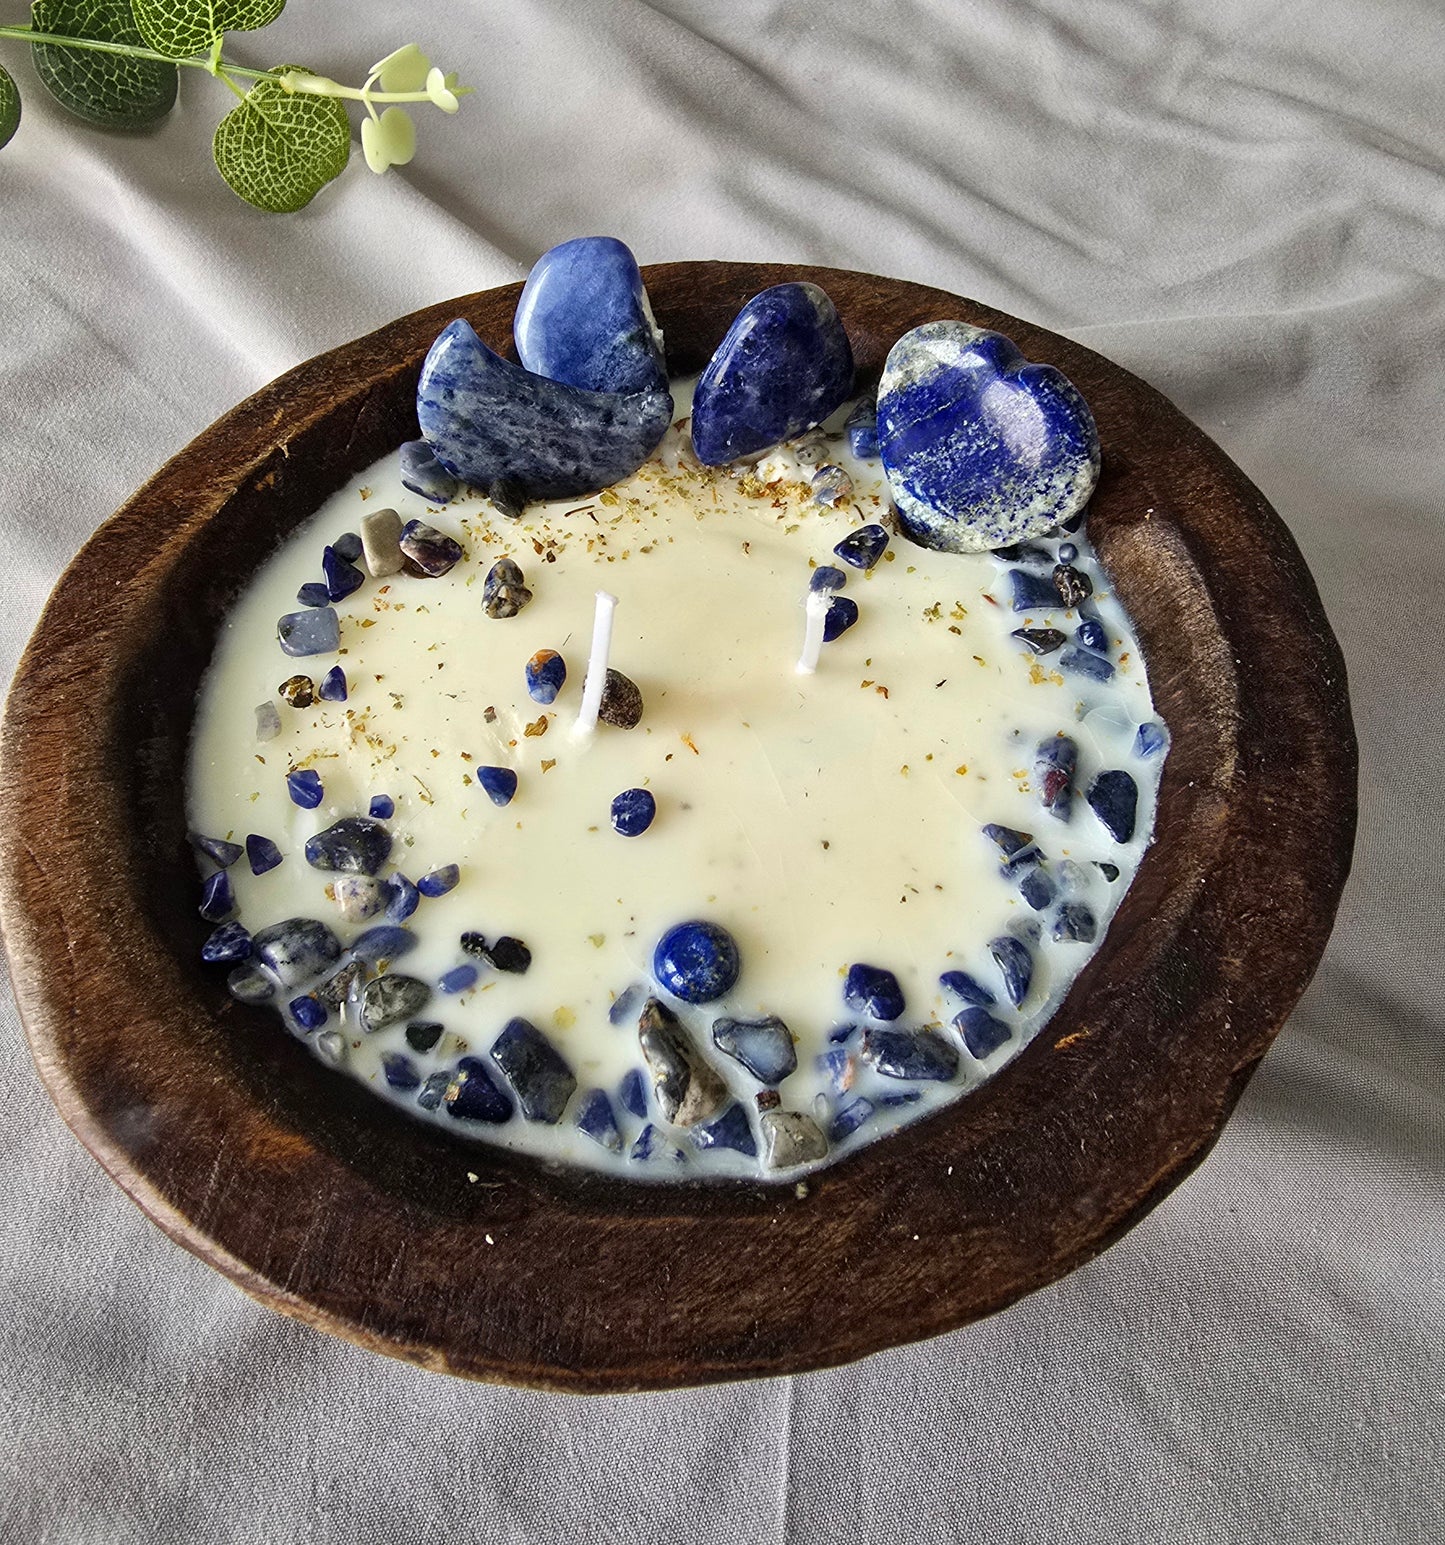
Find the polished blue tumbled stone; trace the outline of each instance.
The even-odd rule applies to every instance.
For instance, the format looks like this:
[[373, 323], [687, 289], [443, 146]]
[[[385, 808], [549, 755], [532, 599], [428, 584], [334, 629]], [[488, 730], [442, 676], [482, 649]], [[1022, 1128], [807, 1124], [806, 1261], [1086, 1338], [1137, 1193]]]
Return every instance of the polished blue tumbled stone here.
[[431, 1074], [425, 1079], [417, 1096], [417, 1105], [426, 1110], [434, 1111], [440, 1107], [453, 1082], [453, 1075], [444, 1069]]
[[321, 871], [376, 876], [389, 856], [392, 848], [392, 836], [384, 825], [365, 817], [345, 817], [306, 841], [304, 852], [308, 864]]
[[188, 839], [193, 846], [222, 868], [228, 868], [242, 856], [245, 850], [242, 845], [223, 839], [213, 838], [196, 833], [190, 833]]
[[421, 1082], [421, 1078], [411, 1058], [400, 1052], [385, 1052], [380, 1059], [382, 1070], [387, 1083], [390, 1087], [402, 1091], [408, 1091], [418, 1088]]
[[653, 954], [653, 970], [657, 981], [664, 989], [686, 1002], [695, 1004], [713, 1001], [721, 997], [735, 985], [741, 970], [740, 956], [734, 938], [721, 926], [705, 920], [691, 920], [671, 927], [659, 941]]
[[856, 1062], [854, 1056], [844, 1045], [833, 1045], [817, 1057], [817, 1065], [832, 1090], [837, 1093], [845, 1092], [851, 1085], [856, 1071]]
[[594, 1088], [585, 1092], [579, 1100], [575, 1116], [576, 1125], [586, 1135], [605, 1149], [614, 1153], [622, 1152], [623, 1139], [611, 1101], [603, 1089]]
[[316, 809], [320, 804], [324, 796], [324, 789], [322, 781], [318, 773], [311, 769], [302, 769], [286, 774], [286, 781], [288, 793], [293, 803], [304, 809]]
[[201, 917], [209, 921], [218, 922], [227, 917], [235, 909], [234, 897], [227, 872], [223, 869], [217, 871], [205, 879], [202, 888], [202, 898], [199, 909]]
[[838, 1143], [855, 1132], [875, 1115], [875, 1104], [864, 1096], [856, 1096], [838, 1107], [829, 1126], [827, 1135], [832, 1143]]
[[1082, 902], [1065, 902], [1060, 906], [1051, 929], [1052, 937], [1058, 942], [1093, 942], [1097, 934], [1097, 922], [1092, 909]]
[[629, 1070], [623, 1077], [618, 1086], [618, 1097], [625, 1109], [638, 1118], [645, 1117], [647, 1110], [647, 1082], [641, 1070], [635, 1068]]
[[363, 555], [364, 547], [360, 534], [353, 532], [344, 532], [331, 544], [338, 556], [348, 562], [353, 563]]
[[996, 1001], [995, 995], [980, 983], [969, 973], [959, 970], [951, 970], [943, 972], [939, 979], [941, 985], [968, 1004], [975, 1006], [992, 1006]]
[[995, 844], [1001, 854], [1006, 858], [1011, 858], [1029, 849], [1034, 841], [1032, 834], [993, 823], [988, 823], [981, 828], [983, 835]]
[[654, 1159], [684, 1162], [686, 1158], [685, 1152], [664, 1135], [655, 1125], [649, 1123], [641, 1132], [631, 1147], [629, 1157], [635, 1160], [645, 1160]]
[[887, 1021], [895, 1020], [903, 1013], [905, 1005], [903, 992], [895, 975], [886, 969], [862, 963], [855, 963], [849, 966], [844, 982], [843, 991], [844, 1001], [850, 1009], [868, 1014], [877, 1019]]
[[831, 598], [828, 609], [824, 616], [823, 635], [824, 642], [833, 642], [855, 624], [860, 616], [857, 604], [849, 597], [834, 593]]
[[448, 893], [459, 883], [460, 875], [459, 865], [451, 864], [438, 867], [424, 874], [416, 883], [416, 888], [421, 895], [428, 898], [436, 898]]
[[383, 820], [392, 818], [395, 812], [395, 803], [390, 795], [374, 795], [369, 801], [368, 814], [371, 818]]
[[1060, 821], [1068, 822], [1072, 814], [1074, 783], [1079, 749], [1073, 739], [1061, 733], [1042, 740], [1035, 751], [1034, 778], [1040, 801], [1045, 811]]
[[252, 874], [258, 876], [278, 866], [282, 862], [283, 856], [275, 843], [270, 839], [262, 835], [253, 833], [247, 836], [245, 843], [245, 849]]
[[257, 961], [269, 969], [284, 987], [298, 986], [319, 975], [335, 962], [341, 954], [340, 943], [327, 925], [314, 918], [290, 918], [257, 931], [252, 937], [252, 951]]
[[329, 1015], [328, 1007], [313, 995], [305, 995], [292, 1000], [288, 1006], [291, 1015], [296, 1024], [306, 1031], [316, 1029], [326, 1022]]
[[399, 476], [404, 487], [420, 496], [432, 505], [447, 505], [459, 492], [459, 481], [440, 462], [432, 448], [424, 438], [403, 443], [399, 451]]
[[644, 285], [634, 255], [622, 241], [609, 237], [581, 237], [551, 248], [535, 262], [516, 307], [513, 330], [519, 360], [529, 372], [589, 392], [632, 393], [668, 385], [661, 347], [650, 320]]
[[445, 972], [438, 980], [437, 986], [440, 992], [447, 995], [455, 995], [467, 990], [476, 984], [480, 973], [477, 966], [468, 962], [457, 965]]
[[340, 633], [338, 615], [331, 606], [322, 606], [284, 615], [277, 621], [278, 638], [284, 652], [289, 656], [300, 657], [332, 652], [339, 647]]
[[322, 567], [329, 598], [333, 603], [342, 600], [356, 591], [366, 581], [364, 572], [339, 554], [333, 546], [323, 548]]
[[202, 947], [201, 954], [203, 961], [210, 963], [236, 963], [249, 957], [252, 951], [251, 935], [238, 921], [222, 922], [211, 934]]
[[794, 1042], [786, 1024], [774, 1015], [754, 1020], [718, 1019], [712, 1025], [712, 1037], [716, 1047], [740, 1063], [760, 1082], [771, 1085], [779, 1083], [797, 1069], [797, 1058]]
[[516, 1092], [524, 1116], [530, 1121], [554, 1124], [560, 1120], [578, 1084], [571, 1068], [545, 1035], [526, 1019], [515, 1017], [509, 1021], [492, 1046], [490, 1054]]
[[635, 1022], [646, 996], [645, 988], [639, 983], [633, 983], [624, 989], [614, 1000], [608, 1010], [609, 1022], [614, 1025], [622, 1025]]
[[956, 321], [937, 321], [915, 328], [894, 345], [885, 362], [878, 393], [879, 451], [903, 528], [921, 545], [956, 552], [982, 551], [1041, 535], [1081, 512], [1097, 482], [1100, 466], [1099, 440], [1092, 416], [1079, 391], [1054, 367], [1027, 362], [1007, 337]]
[[833, 302], [817, 285], [787, 282], [759, 293], [742, 308], [698, 380], [693, 402], [691, 428], [694, 451], [705, 465], [720, 465], [755, 455], [819, 425], [845, 401], [852, 389], [853, 363], [851, 348]]
[[858, 569], [867, 571], [875, 566], [888, 546], [889, 534], [883, 526], [878, 524], [868, 524], [851, 532], [835, 545], [833, 551], [841, 560]]
[[1022, 940], [1005, 934], [990, 941], [988, 948], [1001, 974], [1007, 996], [1015, 1006], [1019, 1006], [1027, 995], [1033, 974], [1033, 957], [1028, 947]]
[[337, 665], [329, 670], [319, 685], [317, 694], [322, 700], [332, 702], [346, 702], [348, 695], [348, 684], [343, 666]]
[[864, 1043], [864, 1057], [885, 1077], [921, 1081], [948, 1081], [956, 1075], [959, 1061], [957, 1049], [937, 1032], [927, 1029], [909, 1030], [892, 1027], [882, 1028], [874, 1027], [867, 1032]]
[[351, 944], [351, 953], [355, 958], [369, 964], [375, 964], [383, 959], [396, 960], [410, 952], [417, 944], [416, 935], [409, 930], [393, 924], [378, 924], [362, 932]]
[[1055, 885], [1047, 873], [1040, 867], [1034, 867], [1025, 874], [1020, 882], [1020, 894], [1030, 907], [1037, 911], [1043, 911], [1053, 900], [1057, 894]]
[[1135, 829], [1138, 794], [1137, 783], [1127, 771], [1116, 769], [1101, 772], [1089, 787], [1086, 794], [1087, 801], [1116, 842], [1125, 843], [1131, 840]]
[[998, 561], [1043, 569], [1052, 574], [1056, 561], [1048, 549], [1034, 544], [1023, 543], [1009, 545], [991, 550], [990, 556]]
[[419, 904], [420, 894], [417, 888], [405, 875], [398, 872], [388, 878], [389, 897], [385, 914], [389, 922], [396, 924], [403, 922], [415, 912]]
[[537, 651], [529, 658], [524, 667], [524, 677], [528, 695], [539, 704], [546, 706], [554, 703], [567, 679], [567, 667], [564, 659], [556, 650], [542, 649]]
[[971, 1006], [959, 1013], [952, 1021], [953, 1026], [959, 1033], [971, 1055], [977, 1059], [984, 1059], [1010, 1039], [1011, 1031], [1006, 1024], [990, 1015], [984, 1006]]
[[813, 592], [828, 592], [837, 591], [846, 585], [846, 576], [843, 571], [830, 565], [819, 567], [812, 572], [809, 582], [809, 590]]
[[855, 456], [862, 458], [872, 458], [878, 456], [878, 438], [876, 401], [870, 397], [864, 397], [850, 413], [845, 426], [850, 449]]
[[500, 1124], [511, 1118], [514, 1108], [512, 1098], [497, 1082], [490, 1068], [482, 1059], [465, 1056], [459, 1059], [456, 1070], [446, 1088], [445, 1101], [448, 1114], [454, 1118]]
[[1135, 754], [1142, 758], [1151, 757], [1164, 749], [1168, 742], [1167, 732], [1162, 725], [1156, 722], [1145, 722], [1139, 726], [1134, 743]]
[[1012, 631], [1010, 636], [1025, 644], [1034, 655], [1039, 656], [1047, 655], [1061, 648], [1066, 642], [1065, 635], [1056, 629], [1050, 628], [1021, 628]]
[[642, 788], [631, 788], [620, 793], [611, 801], [610, 818], [613, 830], [625, 837], [636, 837], [649, 829], [656, 815], [656, 799], [649, 790]]
[[572, 497], [595, 492], [635, 472], [658, 445], [671, 422], [673, 403], [664, 385], [625, 395], [591, 392], [550, 381], [502, 359], [485, 346], [467, 321], [450, 323], [433, 345], [422, 367], [416, 402], [423, 435], [448, 471], [490, 494], [499, 489], [524, 500]]
[[1062, 650], [1058, 657], [1059, 667], [1066, 672], [1099, 681], [1107, 681], [1115, 674], [1115, 668], [1112, 662], [1102, 656], [1074, 646], [1068, 646]]
[[698, 1148], [725, 1148], [734, 1150], [748, 1157], [757, 1157], [757, 1144], [747, 1112], [739, 1102], [734, 1101], [713, 1121], [695, 1126], [689, 1131], [692, 1140]]
[[325, 582], [313, 582], [302, 583], [297, 592], [296, 599], [304, 607], [318, 608], [328, 606], [332, 599], [329, 587]]
[[1034, 612], [1056, 610], [1061, 606], [1059, 596], [1048, 574], [1021, 568], [1015, 568], [1008, 571], [1011, 609], [1016, 612]]
[[506, 806], [514, 796], [518, 785], [518, 777], [515, 771], [509, 768], [497, 766], [486, 766], [477, 768], [477, 780], [491, 801], [498, 806]]
[[1079, 624], [1076, 630], [1076, 637], [1080, 644], [1090, 650], [1101, 654], [1107, 650], [1108, 644], [1107, 632], [1102, 622], [1095, 618], [1085, 618]]

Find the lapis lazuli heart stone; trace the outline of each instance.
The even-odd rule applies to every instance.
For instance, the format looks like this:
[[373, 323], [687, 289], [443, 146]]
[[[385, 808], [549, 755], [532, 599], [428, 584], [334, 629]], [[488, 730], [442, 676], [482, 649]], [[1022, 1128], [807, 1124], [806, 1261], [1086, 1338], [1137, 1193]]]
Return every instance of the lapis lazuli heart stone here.
[[458, 478], [486, 492], [529, 501], [591, 494], [634, 473], [658, 445], [671, 422], [673, 399], [662, 385], [631, 394], [592, 393], [545, 379], [503, 359], [486, 346], [467, 322], [457, 319], [438, 336], [422, 366], [416, 405], [422, 433], [444, 467]]
[[851, 395], [854, 357], [833, 301], [819, 287], [806, 283], [785, 283], [761, 292], [744, 305], [698, 380], [693, 401], [691, 429], [694, 452], [705, 465], [720, 465], [757, 454], [819, 425]]
[[951, 552], [984, 551], [1039, 536], [1079, 514], [1092, 493], [1100, 471], [1099, 441], [1093, 418], [1079, 391], [1054, 367], [1027, 362], [1013, 343], [1002, 335], [952, 320], [915, 327], [894, 345], [883, 368], [878, 397], [879, 450], [903, 528], [919, 545]]
[[612, 237], [584, 237], [565, 242], [544, 253], [531, 270], [514, 314], [513, 332], [519, 359], [527, 371], [590, 392], [631, 393], [668, 387], [662, 351], [636, 260], [626, 244]]

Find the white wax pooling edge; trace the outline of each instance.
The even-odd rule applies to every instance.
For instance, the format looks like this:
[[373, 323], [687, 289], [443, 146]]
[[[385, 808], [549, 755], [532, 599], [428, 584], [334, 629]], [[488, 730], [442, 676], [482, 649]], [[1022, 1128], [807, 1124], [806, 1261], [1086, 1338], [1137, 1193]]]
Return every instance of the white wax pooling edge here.
[[815, 674], [821, 654], [826, 616], [831, 602], [831, 596], [826, 592], [815, 591], [809, 593], [805, 604], [806, 616], [805, 635], [802, 653], [795, 668], [799, 674]]
[[592, 639], [581, 705], [573, 730], [574, 736], [585, 737], [595, 730], [604, 693], [617, 596], [599, 589], [596, 596]]

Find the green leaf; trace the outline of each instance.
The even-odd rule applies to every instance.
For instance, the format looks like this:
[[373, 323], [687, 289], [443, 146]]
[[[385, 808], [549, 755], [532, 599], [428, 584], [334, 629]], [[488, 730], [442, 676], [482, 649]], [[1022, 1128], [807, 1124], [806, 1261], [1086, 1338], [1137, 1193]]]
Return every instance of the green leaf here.
[[228, 31], [248, 31], [263, 28], [275, 20], [284, 8], [285, 0], [132, 0], [136, 23], [151, 47], [173, 58], [186, 58], [208, 51], [214, 41]]
[[[262, 79], [217, 126], [213, 142], [213, 157], [223, 178], [240, 197], [256, 207], [271, 212], [292, 212], [305, 206], [325, 184], [340, 174], [347, 162], [351, 147], [349, 118], [341, 102], [334, 98], [286, 92], [277, 79]], [[308, 74], [297, 66], [277, 66], [277, 77], [289, 69]]]
[[[176, 102], [177, 72], [173, 65], [60, 46], [37, 44], [32, 47], [33, 63], [43, 85], [62, 106], [85, 121], [107, 128], [145, 129], [161, 120]], [[31, 9], [31, 24], [37, 31], [145, 47], [145, 40], [136, 29], [129, 0], [36, 0]]]
[[4, 68], [0, 65], [0, 148], [4, 147], [13, 136], [19, 124], [21, 115], [21, 100], [14, 80]]

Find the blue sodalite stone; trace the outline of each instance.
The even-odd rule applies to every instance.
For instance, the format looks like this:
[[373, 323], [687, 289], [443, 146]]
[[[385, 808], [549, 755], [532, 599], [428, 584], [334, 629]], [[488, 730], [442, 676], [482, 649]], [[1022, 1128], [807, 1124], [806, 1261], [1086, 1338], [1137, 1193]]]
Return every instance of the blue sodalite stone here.
[[1008, 545], [992, 550], [990, 556], [1001, 562], [1037, 567], [1047, 570], [1051, 573], [1055, 565], [1055, 559], [1048, 549], [1034, 544], [1022, 543]]
[[275, 998], [277, 989], [273, 979], [253, 961], [248, 960], [236, 966], [229, 974], [227, 980], [228, 991], [238, 1001], [249, 1004], [260, 1004], [268, 1002]]
[[402, 923], [414, 913], [419, 905], [420, 893], [415, 885], [403, 874], [397, 872], [388, 879], [389, 898], [385, 914], [388, 922], [395, 924]]
[[221, 868], [228, 868], [240, 859], [246, 851], [242, 845], [223, 839], [219, 839], [192, 832], [187, 836], [191, 845], [204, 854]]
[[363, 571], [347, 560], [331, 545], [323, 549], [322, 566], [329, 599], [333, 603], [344, 599], [361, 587], [365, 580]]
[[332, 652], [339, 647], [340, 632], [338, 615], [331, 606], [322, 606], [284, 615], [278, 621], [278, 638], [283, 650], [288, 656], [301, 657]]
[[833, 551], [841, 560], [858, 569], [866, 571], [874, 567], [881, 558], [888, 545], [890, 535], [883, 526], [875, 523], [866, 525], [851, 532], [835, 545]]
[[417, 1096], [416, 1104], [424, 1110], [434, 1111], [440, 1108], [453, 1082], [453, 1074], [443, 1069], [431, 1074], [425, 1079]]
[[1054, 610], [1059, 608], [1059, 597], [1048, 574], [1015, 567], [1008, 571], [1010, 590], [1010, 604], [1013, 611], [1022, 613]]
[[451, 864], [436, 868], [423, 875], [416, 883], [416, 888], [422, 896], [433, 899], [448, 893], [459, 883], [460, 875], [459, 865]]
[[479, 977], [479, 970], [473, 963], [462, 963], [446, 971], [438, 980], [438, 990], [447, 995], [455, 995], [467, 990], [475, 985]]
[[887, 357], [878, 391], [879, 451], [903, 527], [920, 545], [956, 552], [984, 551], [1043, 534], [1083, 511], [1100, 471], [1099, 441], [1092, 415], [1078, 390], [1054, 367], [1027, 362], [1007, 337], [956, 321], [938, 321], [915, 328], [896, 343]]
[[441, 463], [426, 439], [404, 442], [399, 451], [399, 475], [403, 486], [434, 505], [445, 505], [455, 498], [460, 488], [459, 482]]
[[1135, 830], [1138, 794], [1137, 784], [1130, 774], [1123, 770], [1107, 770], [1099, 774], [1087, 790], [1086, 797], [1089, 804], [1116, 842], [1125, 843], [1131, 840]]
[[1020, 894], [1027, 904], [1036, 911], [1043, 911], [1051, 904], [1057, 893], [1055, 884], [1046, 872], [1040, 867], [1033, 867], [1020, 882]]
[[830, 565], [819, 567], [812, 572], [809, 582], [809, 590], [813, 592], [829, 592], [841, 589], [846, 585], [846, 576], [843, 571]]
[[842, 1093], [851, 1087], [856, 1071], [855, 1058], [845, 1046], [836, 1045], [830, 1047], [817, 1058], [817, 1064], [834, 1093]]
[[647, 831], [656, 816], [656, 800], [649, 790], [642, 788], [631, 788], [620, 793], [611, 801], [610, 818], [613, 830], [625, 837], [635, 837]]
[[344, 532], [331, 544], [338, 556], [347, 562], [354, 563], [363, 555], [364, 547], [360, 534], [353, 532]]
[[371, 1034], [418, 1015], [431, 999], [431, 989], [426, 983], [416, 978], [392, 970], [365, 983], [361, 993], [358, 1019], [363, 1032]]
[[324, 794], [323, 783], [318, 773], [310, 769], [304, 769], [286, 774], [287, 789], [292, 802], [302, 809], [315, 809], [321, 804]]
[[974, 1006], [992, 1006], [996, 1001], [995, 995], [980, 983], [969, 973], [959, 970], [950, 970], [940, 974], [939, 982], [944, 988], [963, 1000], [967, 1004]]
[[251, 935], [238, 921], [222, 922], [211, 934], [203, 945], [201, 952], [202, 960], [208, 963], [235, 963], [248, 958], [252, 954]]
[[955, 1047], [935, 1031], [927, 1029], [912, 1030], [874, 1027], [865, 1034], [863, 1055], [885, 1077], [918, 1081], [947, 1081], [955, 1077], [960, 1057]]
[[365, 817], [345, 817], [306, 841], [304, 852], [309, 865], [323, 871], [377, 876], [390, 854], [392, 845], [392, 835], [383, 824]]
[[691, 429], [694, 451], [705, 465], [720, 465], [755, 455], [821, 424], [851, 394], [853, 377], [852, 351], [834, 304], [819, 287], [806, 283], [786, 283], [759, 293], [742, 308], [698, 380], [693, 402]]
[[395, 803], [391, 796], [382, 794], [373, 796], [370, 800], [368, 808], [368, 814], [371, 818], [383, 820], [392, 818], [395, 812]]
[[1021, 1005], [1027, 995], [1033, 974], [1033, 957], [1028, 947], [1022, 940], [1005, 934], [990, 941], [988, 948], [1000, 972], [1008, 999], [1016, 1006]]
[[1140, 725], [1137, 732], [1134, 745], [1135, 754], [1143, 759], [1156, 755], [1165, 748], [1168, 742], [1168, 735], [1163, 726], [1156, 722], [1147, 722]]
[[348, 682], [343, 667], [339, 665], [332, 667], [326, 674], [318, 688], [318, 695], [322, 700], [332, 702], [345, 702], [348, 697]]
[[641, 1070], [635, 1068], [628, 1071], [623, 1077], [618, 1086], [618, 1098], [625, 1109], [633, 1115], [640, 1118], [645, 1117], [647, 1110], [647, 1082]]
[[341, 956], [341, 945], [327, 924], [315, 919], [291, 918], [257, 931], [252, 937], [252, 952], [256, 960], [270, 970], [284, 987], [298, 986], [321, 974]]
[[819, 466], [812, 475], [811, 484], [813, 501], [828, 508], [834, 508], [853, 494], [853, 483], [847, 473], [839, 466], [830, 463]]
[[1009, 1026], [989, 1014], [984, 1006], [970, 1006], [955, 1016], [952, 1023], [972, 1056], [980, 1060], [984, 1059], [1010, 1039], [1011, 1033]]
[[686, 1160], [685, 1152], [664, 1135], [657, 1127], [649, 1123], [641, 1132], [630, 1150], [630, 1158], [637, 1160], [669, 1160], [680, 1163]]
[[1072, 901], [1061, 904], [1051, 929], [1053, 940], [1061, 942], [1093, 942], [1097, 935], [1097, 922], [1092, 909], [1082, 902]]
[[491, 1047], [490, 1055], [515, 1090], [525, 1118], [530, 1121], [557, 1124], [578, 1084], [573, 1072], [545, 1035], [524, 1018], [517, 1017], [510, 1020]]
[[859, 611], [856, 603], [850, 597], [834, 593], [831, 598], [827, 611], [824, 616], [823, 637], [824, 642], [833, 642], [858, 621]]
[[1058, 664], [1063, 671], [1098, 681], [1107, 681], [1115, 674], [1115, 668], [1112, 662], [1100, 655], [1072, 646], [1063, 649], [1058, 658]]
[[620, 1153], [623, 1147], [623, 1139], [612, 1104], [605, 1091], [595, 1088], [585, 1092], [578, 1103], [575, 1118], [576, 1125], [583, 1133], [609, 1152]]
[[482, 1059], [466, 1056], [459, 1058], [456, 1070], [447, 1085], [444, 1097], [448, 1114], [454, 1118], [498, 1124], [505, 1122], [513, 1115], [514, 1106], [511, 1097], [497, 1082], [492, 1072]]
[[850, 449], [855, 456], [862, 458], [872, 458], [878, 456], [878, 438], [876, 400], [865, 396], [850, 413], [845, 427]]
[[383, 1073], [387, 1083], [391, 1087], [400, 1091], [408, 1091], [418, 1088], [421, 1083], [421, 1078], [411, 1058], [400, 1052], [388, 1052], [382, 1054], [380, 1060]]
[[1101, 621], [1095, 618], [1085, 618], [1079, 623], [1075, 635], [1079, 643], [1087, 649], [1100, 654], [1106, 653], [1108, 646], [1107, 632]]
[[615, 999], [608, 1009], [609, 1022], [615, 1026], [626, 1024], [635, 1020], [643, 1004], [646, 994], [642, 984], [634, 983], [625, 988]]
[[304, 582], [298, 589], [296, 599], [301, 606], [315, 608], [328, 606], [332, 599], [329, 588], [325, 582]]
[[842, 1045], [855, 1038], [860, 1032], [860, 1028], [857, 1024], [849, 1023], [834, 1025], [828, 1032], [828, 1040], [831, 1045]]
[[227, 872], [222, 868], [205, 879], [202, 886], [202, 897], [199, 909], [200, 916], [208, 921], [219, 922], [228, 917], [235, 907], [234, 898]]
[[1006, 858], [1012, 858], [1027, 851], [1032, 845], [1034, 841], [1032, 834], [993, 823], [988, 823], [981, 828], [983, 835], [995, 844], [1001, 854]]
[[1073, 564], [1078, 556], [1078, 547], [1072, 542], [1060, 543], [1057, 554], [1057, 561], [1062, 564]]
[[1013, 631], [1010, 636], [1017, 639], [1027, 646], [1035, 656], [1044, 656], [1059, 650], [1066, 642], [1066, 636], [1057, 629], [1047, 628], [1022, 628]]
[[1068, 822], [1072, 816], [1074, 780], [1077, 767], [1078, 749], [1076, 742], [1069, 737], [1060, 733], [1041, 741], [1037, 748], [1034, 765], [1034, 777], [1041, 803], [1045, 811], [1058, 820]]
[[410, 520], [404, 525], [398, 546], [403, 555], [427, 577], [440, 577], [448, 573], [465, 555], [464, 550], [456, 540], [428, 524], [418, 520]]
[[691, 1139], [698, 1148], [726, 1148], [734, 1150], [748, 1157], [757, 1157], [757, 1144], [747, 1112], [741, 1104], [735, 1101], [718, 1117], [709, 1123], [696, 1125], [690, 1131]]
[[589, 392], [623, 394], [668, 388], [662, 349], [651, 322], [644, 285], [634, 255], [624, 243], [612, 237], [581, 237], [548, 249], [534, 264], [516, 308], [513, 331], [519, 359], [528, 372]]
[[248, 834], [245, 843], [245, 849], [253, 875], [259, 876], [278, 866], [283, 861], [283, 856], [275, 843], [261, 834]]
[[797, 1056], [792, 1036], [784, 1022], [774, 1015], [751, 1021], [723, 1018], [715, 1020], [712, 1027], [713, 1041], [719, 1049], [739, 1062], [760, 1082], [770, 1085], [777, 1084], [797, 1069]]
[[850, 1009], [868, 1014], [877, 1019], [887, 1021], [895, 1020], [903, 1013], [905, 1005], [903, 992], [895, 975], [886, 969], [862, 963], [854, 963], [848, 968], [843, 987], [844, 1001]]
[[498, 766], [486, 766], [477, 768], [476, 776], [478, 782], [491, 801], [498, 806], [506, 806], [515, 795], [518, 784], [517, 772], [509, 768]]
[[671, 422], [673, 402], [664, 385], [629, 394], [589, 392], [548, 380], [505, 361], [485, 346], [470, 325], [461, 319], [447, 326], [433, 345], [422, 367], [417, 402], [421, 431], [443, 465], [456, 475], [491, 495], [500, 488], [511, 502], [576, 496], [598, 491], [636, 471], [658, 445]]
[[875, 1115], [875, 1104], [864, 1096], [857, 1096], [838, 1107], [829, 1126], [827, 1135], [832, 1143], [837, 1144], [855, 1132]]
[[417, 945], [417, 936], [410, 930], [390, 924], [378, 924], [363, 931], [351, 944], [351, 953], [356, 959], [373, 965], [382, 960], [395, 960], [409, 953]]
[[325, 1023], [329, 1016], [329, 1009], [315, 995], [306, 995], [294, 999], [289, 1003], [288, 1008], [294, 1022], [303, 1030], [310, 1031], [318, 1028]]
[[653, 967], [655, 978], [664, 989], [686, 1002], [696, 1004], [714, 1001], [728, 992], [736, 984], [741, 968], [739, 951], [732, 935], [719, 925], [705, 920], [692, 920], [674, 926], [664, 934], [654, 950]]
[[567, 667], [564, 659], [556, 650], [542, 649], [535, 652], [527, 661], [524, 668], [524, 678], [528, 694], [534, 701], [545, 706], [554, 703], [567, 679]]

